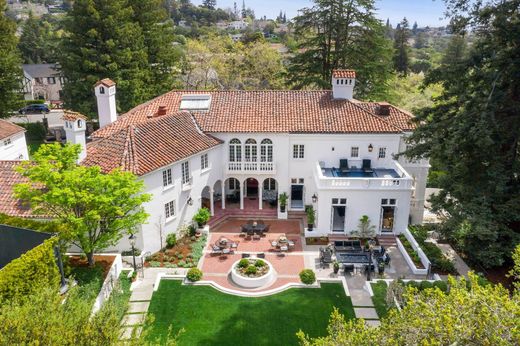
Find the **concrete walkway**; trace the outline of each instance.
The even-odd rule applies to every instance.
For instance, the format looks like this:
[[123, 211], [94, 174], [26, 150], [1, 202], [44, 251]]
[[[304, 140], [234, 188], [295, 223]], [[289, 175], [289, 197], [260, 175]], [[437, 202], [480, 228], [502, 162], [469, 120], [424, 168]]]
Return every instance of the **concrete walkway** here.
[[131, 337], [135, 329], [135, 333], [139, 334], [145, 321], [148, 310], [153, 293], [157, 275], [160, 273], [183, 274], [185, 273], [186, 269], [182, 268], [166, 269], [168, 268], [144, 268], [144, 277], [135, 282], [131, 287], [132, 293], [129, 302], [128, 309], [121, 323], [122, 329], [121, 339], [127, 339]]
[[361, 274], [355, 274], [346, 279], [355, 313], [356, 318], [363, 318], [368, 326], [379, 326], [380, 324], [379, 317], [374, 307], [370, 294], [363, 288], [366, 281], [366, 278]]
[[441, 250], [446, 257], [453, 261], [453, 263], [455, 267], [459, 274], [459, 275], [463, 276], [468, 277], [468, 273], [471, 269], [469, 267], [456, 252], [449, 244], [441, 243], [436, 243], [436, 244]]

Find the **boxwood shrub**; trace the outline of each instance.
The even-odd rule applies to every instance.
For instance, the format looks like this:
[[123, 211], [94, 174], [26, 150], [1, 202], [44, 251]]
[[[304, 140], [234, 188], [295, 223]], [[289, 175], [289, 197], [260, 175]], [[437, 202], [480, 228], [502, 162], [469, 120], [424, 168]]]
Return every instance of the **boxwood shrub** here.
[[187, 279], [192, 282], [194, 282], [198, 281], [202, 278], [203, 274], [203, 273], [200, 269], [196, 268], [192, 268], [188, 270], [187, 275]]
[[316, 277], [314, 272], [310, 269], [305, 269], [301, 271], [299, 275], [302, 282], [303, 283], [309, 285], [313, 284], [316, 280]]
[[420, 284], [420, 289], [423, 290], [431, 288], [433, 288], [433, 283], [430, 282], [425, 280], [426, 281], [421, 281]]

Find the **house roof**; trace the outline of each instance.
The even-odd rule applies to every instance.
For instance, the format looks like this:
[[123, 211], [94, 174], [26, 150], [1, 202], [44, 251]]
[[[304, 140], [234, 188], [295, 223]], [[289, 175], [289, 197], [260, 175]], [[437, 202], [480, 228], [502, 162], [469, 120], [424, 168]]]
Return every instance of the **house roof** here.
[[57, 64], [23, 64], [22, 66], [25, 73], [33, 78], [40, 78], [56, 76], [60, 74], [57, 68]]
[[333, 70], [332, 75], [333, 78], [356, 78], [356, 73], [354, 70], [344, 69], [335, 69], [337, 70]]
[[378, 106], [388, 106], [390, 111], [389, 115], [381, 116], [385, 120], [399, 127], [404, 131], [410, 131], [416, 128], [416, 124], [411, 121], [414, 117], [411, 113], [394, 106], [386, 102], [359, 102], [358, 104], [365, 109], [370, 112], [376, 114]]
[[107, 87], [115, 86], [116, 84], [115, 82], [108, 78], [106, 78], [99, 81], [95, 84], [95, 87], [101, 84], [102, 84]]
[[78, 119], [82, 119], [85, 120], [88, 118], [80, 113], [68, 110], [64, 110], [63, 113], [62, 119], [65, 120], [70, 121], [74, 121]]
[[99, 165], [105, 173], [120, 168], [138, 175], [142, 175], [221, 144], [221, 141], [200, 131], [193, 118], [188, 112], [175, 112], [168, 115], [154, 117], [146, 121], [133, 124], [127, 124], [120, 127], [108, 137], [90, 143], [87, 148], [87, 158], [81, 163], [88, 166]]
[[22, 161], [0, 161], [0, 213], [6, 214], [11, 216], [28, 217], [37, 217], [32, 214], [30, 207], [26, 205], [20, 200], [14, 197], [13, 188], [17, 184], [28, 182], [28, 179], [23, 176], [15, 170], [16, 166]]
[[[394, 109], [395, 117], [384, 117], [376, 115], [370, 107], [359, 101], [333, 99], [332, 91], [206, 91], [202, 93], [211, 95], [211, 103], [208, 111], [192, 111], [193, 116], [202, 131], [211, 133], [226, 132], [238, 132], [242, 133], [261, 132], [286, 133], [400, 133], [409, 128], [407, 124], [413, 116], [408, 113]], [[196, 91], [171, 91], [148, 102], [136, 107], [120, 117], [117, 121], [93, 133], [93, 138], [101, 138], [109, 136], [130, 125], [135, 125], [147, 122], [152, 115], [156, 113], [160, 105], [165, 106], [169, 115], [179, 110], [182, 96], [188, 94], [202, 94]]]
[[2, 140], [18, 133], [23, 132], [26, 130], [22, 127], [12, 123], [5, 120], [0, 119], [0, 140]]

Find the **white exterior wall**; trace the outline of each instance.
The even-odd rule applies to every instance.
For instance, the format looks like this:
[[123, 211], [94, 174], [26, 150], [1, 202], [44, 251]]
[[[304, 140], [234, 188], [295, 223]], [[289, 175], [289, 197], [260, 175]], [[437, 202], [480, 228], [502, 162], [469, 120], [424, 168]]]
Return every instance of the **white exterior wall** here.
[[[145, 192], [152, 195], [151, 201], [145, 204], [144, 207], [149, 216], [147, 223], [142, 225], [140, 231], [137, 235], [136, 247], [145, 251], [156, 252], [161, 248], [161, 233], [162, 235], [162, 243], [164, 247], [167, 234], [177, 232], [179, 227], [185, 224], [191, 224], [193, 216], [201, 206], [201, 196], [203, 189], [207, 186], [213, 187], [215, 183], [222, 178], [222, 145], [208, 151], [197, 154], [191, 157], [150, 173], [141, 177], [145, 184], [146, 188]], [[181, 163], [188, 161], [193, 182], [190, 189], [183, 189], [181, 174]], [[176, 216], [165, 222], [165, 203], [175, 200]], [[164, 189], [162, 171], [167, 168], [172, 168], [173, 186]], [[208, 153], [209, 168], [201, 172], [201, 154]], [[127, 239], [123, 239], [118, 246], [118, 250], [129, 250], [130, 246]], [[191, 197], [194, 205], [189, 206], [186, 201]]]
[[[100, 129], [116, 121], [117, 119], [116, 98], [116, 86], [108, 87], [102, 84], [100, 84], [95, 87], [95, 93], [97, 101], [99, 123]], [[103, 90], [104, 93], [100, 92]]]
[[[29, 158], [25, 135], [25, 132], [21, 132], [14, 135], [0, 140], [0, 160], [28, 160]], [[11, 143], [6, 145], [5, 143], [8, 138]]]

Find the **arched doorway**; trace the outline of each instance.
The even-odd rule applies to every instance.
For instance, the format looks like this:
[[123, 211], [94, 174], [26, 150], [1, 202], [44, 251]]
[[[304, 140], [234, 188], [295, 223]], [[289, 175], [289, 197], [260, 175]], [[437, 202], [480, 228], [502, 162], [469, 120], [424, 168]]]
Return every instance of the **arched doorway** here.
[[211, 204], [211, 189], [209, 186], [205, 186], [203, 190], [201, 192], [200, 207], [203, 208], [207, 208], [207, 209], [212, 211], [213, 210], [213, 206]]
[[258, 180], [254, 178], [246, 178], [243, 184], [244, 188], [244, 209], [260, 209], [259, 202], [260, 186]]
[[278, 199], [278, 185], [277, 181], [273, 178], [266, 178], [262, 184], [262, 189], [261, 194], [262, 192], [263, 206], [265, 208], [276, 208]]
[[234, 209], [232, 208], [238, 209], [240, 208], [241, 192], [241, 185], [239, 180], [235, 178], [229, 178], [224, 181], [223, 205], [225, 205], [225, 208]]

